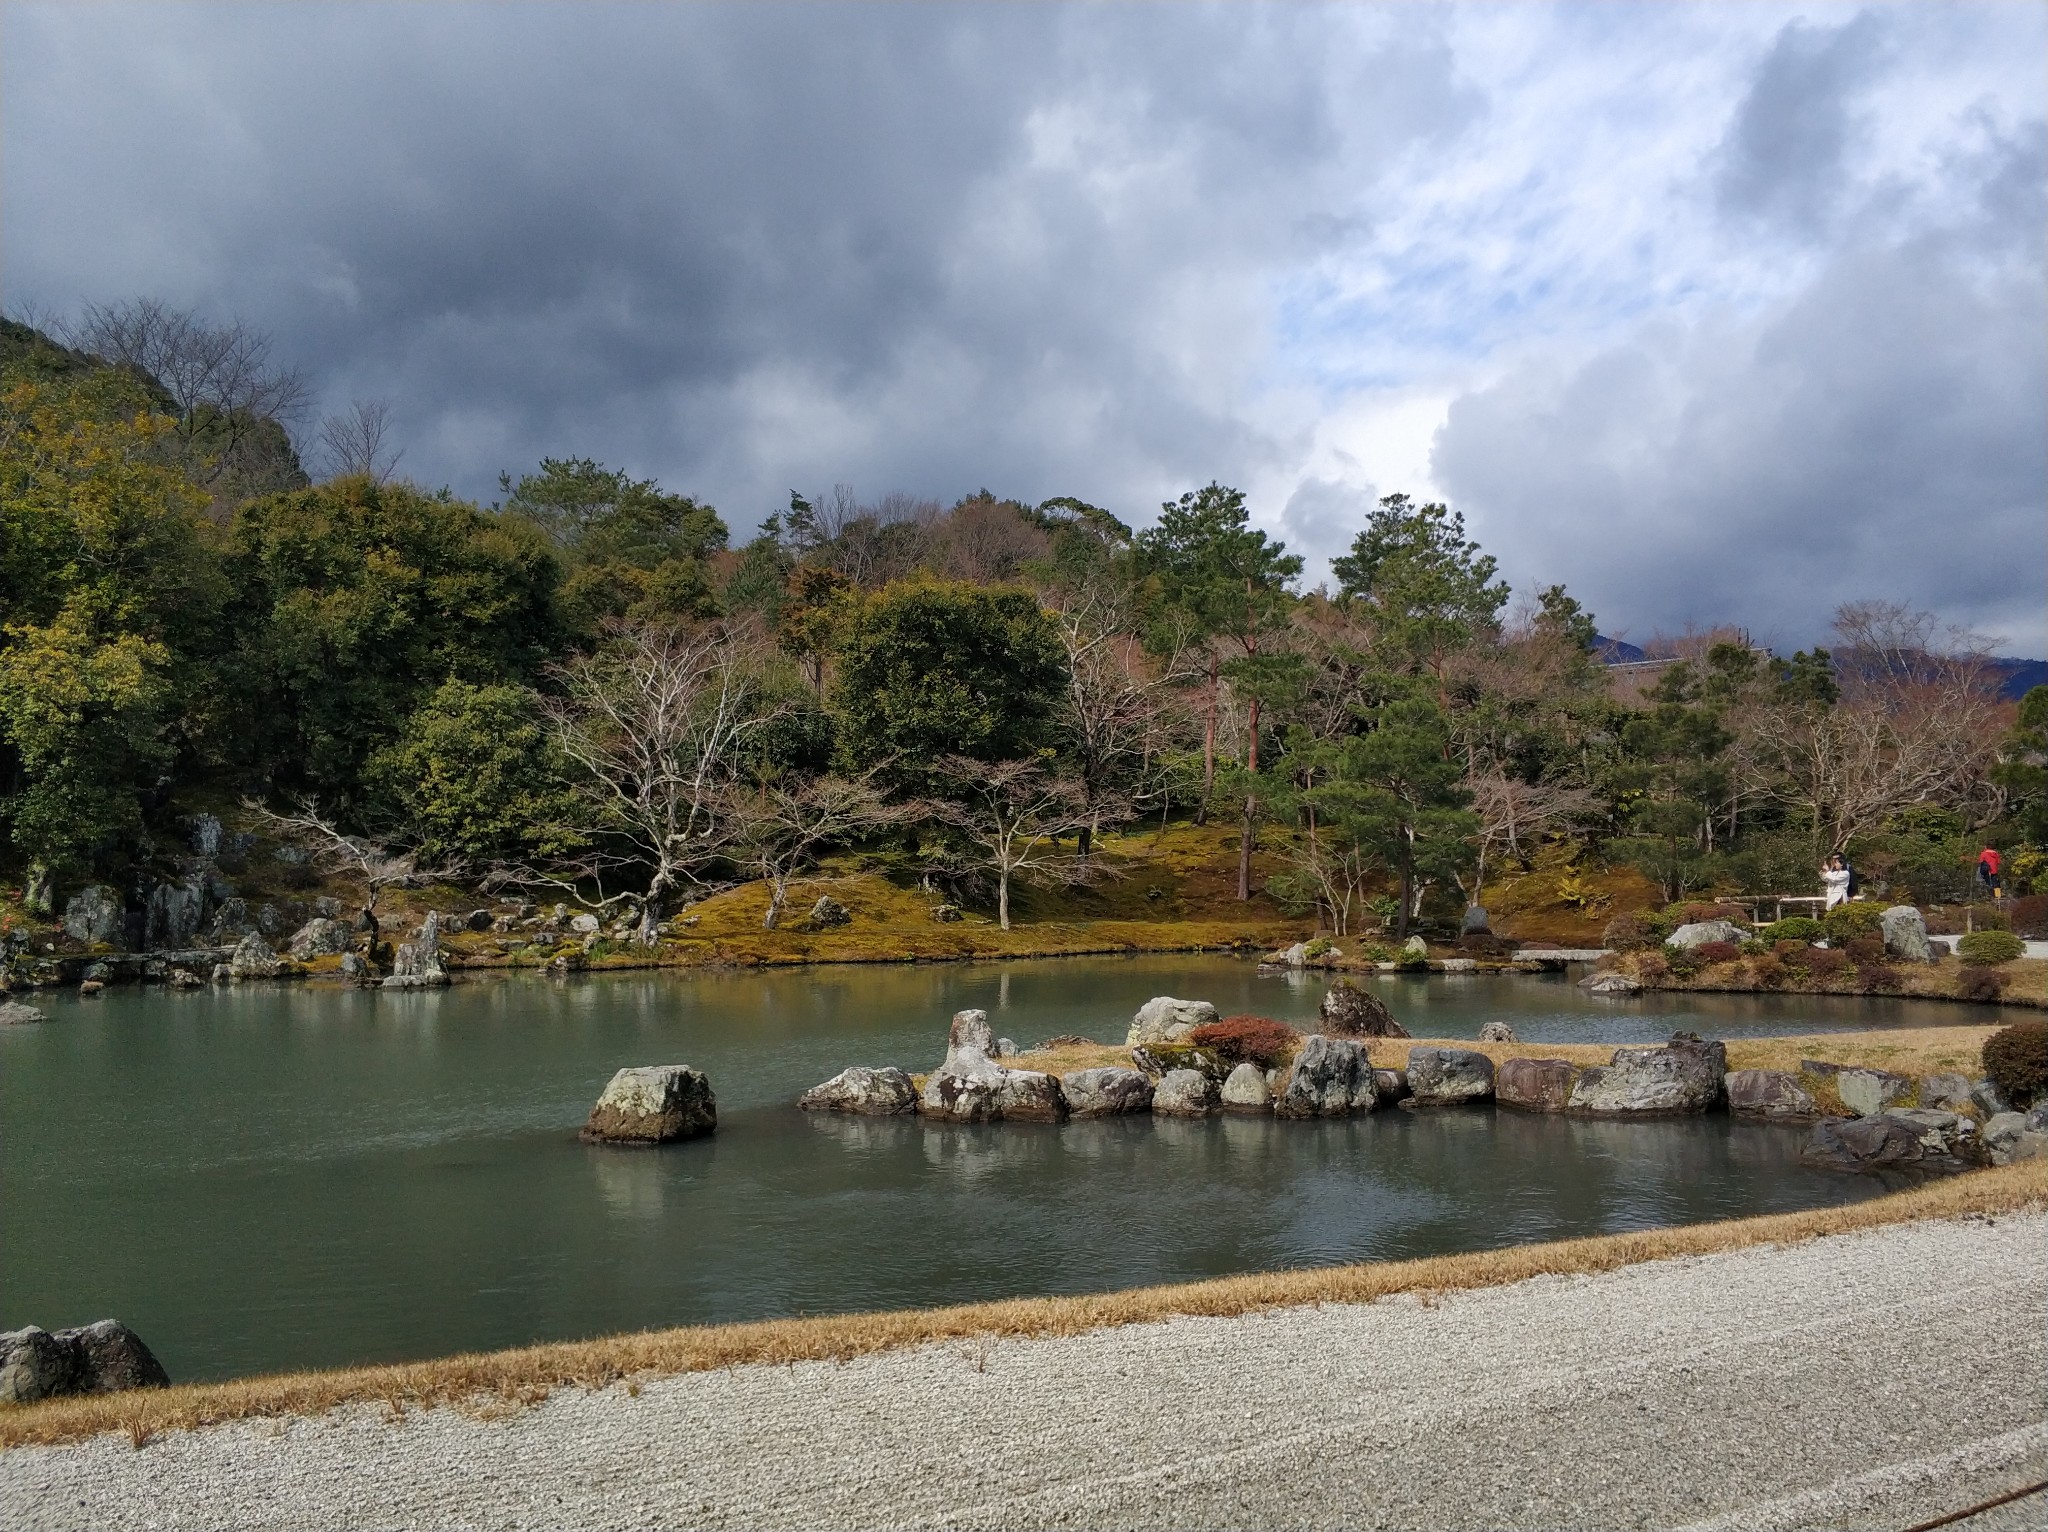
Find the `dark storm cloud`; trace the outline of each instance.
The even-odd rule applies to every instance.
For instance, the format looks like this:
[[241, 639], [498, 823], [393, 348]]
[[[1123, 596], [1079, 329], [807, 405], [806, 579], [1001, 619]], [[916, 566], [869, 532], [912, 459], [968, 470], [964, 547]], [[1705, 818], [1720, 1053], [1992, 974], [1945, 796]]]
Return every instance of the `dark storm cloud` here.
[[1876, 78], [1887, 40], [1878, 16], [1866, 13], [1838, 27], [1818, 27], [1795, 21], [1782, 29], [1744, 97], [1724, 141], [1718, 193], [1722, 207], [1811, 233], [1823, 226], [1840, 202], [1853, 138], [1860, 132], [1857, 98]]

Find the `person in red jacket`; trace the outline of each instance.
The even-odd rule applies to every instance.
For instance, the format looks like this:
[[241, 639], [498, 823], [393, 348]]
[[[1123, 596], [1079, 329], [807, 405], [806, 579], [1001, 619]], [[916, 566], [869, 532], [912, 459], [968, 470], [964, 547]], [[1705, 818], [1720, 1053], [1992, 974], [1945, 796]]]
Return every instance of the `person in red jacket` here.
[[1984, 846], [1977, 860], [1977, 877], [1979, 883], [1993, 899], [2002, 898], [2002, 856], [1995, 847]]

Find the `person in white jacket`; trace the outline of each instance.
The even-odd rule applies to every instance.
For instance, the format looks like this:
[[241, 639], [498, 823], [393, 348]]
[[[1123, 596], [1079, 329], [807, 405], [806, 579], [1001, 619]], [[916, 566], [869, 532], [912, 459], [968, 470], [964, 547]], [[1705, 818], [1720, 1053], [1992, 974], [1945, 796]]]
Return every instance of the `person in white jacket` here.
[[1841, 855], [1836, 854], [1830, 856], [1820, 871], [1825, 897], [1824, 909], [1830, 909], [1847, 901], [1849, 896], [1850, 871]]

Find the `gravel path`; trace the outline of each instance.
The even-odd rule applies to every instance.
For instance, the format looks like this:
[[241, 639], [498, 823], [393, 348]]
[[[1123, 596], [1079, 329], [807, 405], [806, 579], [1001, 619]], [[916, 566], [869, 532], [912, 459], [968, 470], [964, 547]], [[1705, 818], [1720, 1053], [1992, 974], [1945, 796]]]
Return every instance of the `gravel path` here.
[[[590, 1394], [567, 1393], [501, 1420], [440, 1411], [389, 1424], [373, 1409], [163, 1437], [137, 1452], [124, 1438], [0, 1454], [0, 1500], [9, 1527], [118, 1529], [1080, 1527], [1717, 1528], [1902, 1527], [2048, 1476], [2048, 1217], [1913, 1224], [1774, 1249], [1649, 1264], [1591, 1278], [1552, 1278], [1442, 1298], [1139, 1325], [1068, 1340], [934, 1346], [842, 1364], [742, 1368]], [[1964, 1532], [2048, 1525], [2048, 1495], [1961, 1524]]]

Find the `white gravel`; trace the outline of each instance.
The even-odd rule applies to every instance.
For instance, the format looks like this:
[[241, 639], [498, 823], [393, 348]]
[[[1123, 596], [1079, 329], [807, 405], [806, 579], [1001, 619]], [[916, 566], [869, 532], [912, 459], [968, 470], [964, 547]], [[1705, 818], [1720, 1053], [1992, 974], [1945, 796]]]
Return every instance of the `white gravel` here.
[[[1902, 1527], [2048, 1475], [2048, 1218], [1928, 1222], [1774, 1249], [1650, 1264], [1591, 1278], [1553, 1278], [1444, 1298], [1141, 1325], [1066, 1340], [941, 1345], [838, 1364], [743, 1368], [554, 1399], [499, 1421], [443, 1410], [388, 1425], [379, 1409], [165, 1436], [136, 1451], [124, 1437], [0, 1454], [0, 1503], [8, 1527], [116, 1529], [1082, 1527], [1714, 1528]], [[1964, 1524], [1964, 1530], [2048, 1526], [2048, 1495]]]

